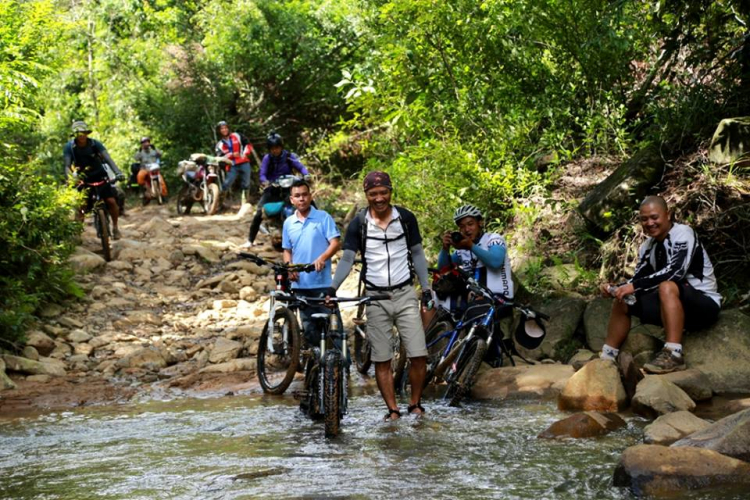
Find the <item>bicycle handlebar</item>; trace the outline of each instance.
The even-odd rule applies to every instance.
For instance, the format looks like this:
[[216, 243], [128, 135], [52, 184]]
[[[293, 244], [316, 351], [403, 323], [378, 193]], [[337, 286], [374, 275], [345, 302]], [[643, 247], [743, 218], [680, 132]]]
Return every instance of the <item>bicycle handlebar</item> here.
[[263, 265], [275, 268], [282, 268], [294, 272], [311, 272], [315, 270], [314, 264], [291, 264], [275, 262], [270, 262], [254, 254], [245, 252], [239, 252], [239, 257], [243, 259], [249, 260], [259, 265]]

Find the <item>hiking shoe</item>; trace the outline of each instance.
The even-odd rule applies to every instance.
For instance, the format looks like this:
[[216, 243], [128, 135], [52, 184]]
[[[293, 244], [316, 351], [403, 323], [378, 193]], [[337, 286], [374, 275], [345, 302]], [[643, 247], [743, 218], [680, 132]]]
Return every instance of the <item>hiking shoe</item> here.
[[653, 374], [663, 374], [686, 369], [684, 358], [674, 356], [670, 350], [665, 348], [649, 363], [642, 368], [647, 372]]
[[119, 230], [119, 228], [114, 228], [113, 231], [113, 238], [114, 240], [118, 240], [121, 239], [121, 234]]

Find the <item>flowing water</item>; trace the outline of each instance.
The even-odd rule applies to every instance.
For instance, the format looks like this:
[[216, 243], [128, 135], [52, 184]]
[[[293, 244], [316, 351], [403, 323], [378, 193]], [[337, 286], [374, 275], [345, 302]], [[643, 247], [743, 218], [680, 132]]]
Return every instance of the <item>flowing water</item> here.
[[551, 402], [469, 402], [462, 408], [451, 408], [435, 402], [427, 403], [428, 415], [420, 420], [409, 416], [395, 423], [383, 423], [384, 407], [378, 395], [353, 396], [339, 438], [324, 439], [322, 423], [309, 421], [299, 411], [293, 398], [257, 396], [187, 399], [85, 409], [30, 417], [0, 420], [0, 498], [21, 499], [129, 499], [374, 498], [483, 498], [616, 499], [632, 497], [627, 490], [612, 487], [612, 471], [623, 449], [641, 440], [643, 420], [630, 418], [628, 427], [600, 439], [551, 441], [536, 439], [536, 435], [562, 416]]

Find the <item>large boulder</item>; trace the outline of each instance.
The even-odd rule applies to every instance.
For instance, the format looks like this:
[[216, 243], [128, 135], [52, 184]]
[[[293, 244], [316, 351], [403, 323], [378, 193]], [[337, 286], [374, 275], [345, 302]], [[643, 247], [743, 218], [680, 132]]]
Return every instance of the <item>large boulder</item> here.
[[728, 164], [748, 155], [750, 152], [750, 117], [733, 118], [723, 119], [719, 124], [712, 138], [709, 148], [709, 158], [712, 162], [720, 164]]
[[649, 146], [636, 153], [619, 167], [606, 179], [594, 188], [580, 204], [578, 210], [586, 220], [597, 232], [607, 234], [611, 232], [623, 222], [631, 217], [639, 202], [661, 178], [664, 171], [665, 163], [657, 146]]
[[709, 378], [704, 373], [696, 369], [686, 369], [688, 370], [678, 371], [657, 376], [661, 377], [673, 383], [682, 389], [693, 401], [704, 401], [712, 398], [712, 391]]
[[612, 361], [599, 359], [595, 359], [586, 364], [569, 379], [558, 399], [558, 406], [561, 410], [574, 411], [581, 411], [594, 410], [608, 412], [615, 412], [627, 407], [627, 396], [617, 366]]
[[690, 411], [694, 410], [696, 405], [693, 401], [684, 391], [674, 384], [659, 376], [647, 376], [637, 385], [636, 392], [631, 402], [632, 407], [635, 412], [648, 418], [655, 418], [660, 415], [678, 411]]
[[34, 347], [41, 356], [49, 356], [55, 348], [55, 344], [54, 340], [44, 333], [35, 329], [28, 334], [26, 345]]
[[[656, 445], [642, 444], [626, 449], [615, 469], [613, 483], [619, 487], [629, 487], [638, 496], [667, 496], [678, 499], [680, 490], [695, 490], [707, 488], [727, 487], [737, 493], [747, 492], [750, 481], [750, 464], [712, 451], [698, 448], [675, 448]], [[725, 498], [735, 498], [730, 495]]]
[[578, 413], [559, 421], [555, 422], [538, 436], [539, 438], [550, 439], [565, 438], [569, 437], [574, 438], [586, 438], [602, 436], [610, 432], [626, 426], [626, 422], [621, 417], [615, 413], [604, 413], [593, 411]]
[[647, 444], [655, 444], [667, 446], [685, 437], [709, 427], [711, 424], [687, 411], [678, 411], [660, 416], [653, 422], [644, 428], [644, 442]]
[[106, 260], [102, 257], [81, 247], [78, 247], [73, 255], [69, 259], [70, 264], [76, 272], [83, 274], [94, 270], [101, 267], [105, 266]]
[[692, 332], [686, 335], [683, 341], [686, 365], [690, 368], [695, 368], [705, 373], [710, 381], [712, 390], [716, 393], [750, 393], [750, 318], [738, 310], [734, 309], [721, 312], [718, 321], [709, 329], [698, 332]]
[[546, 323], [546, 337], [540, 346], [534, 350], [529, 350], [517, 345], [520, 353], [528, 359], [538, 360], [544, 358], [552, 358], [565, 362], [572, 353], [569, 346], [586, 306], [586, 302], [582, 299], [571, 297], [563, 297], [553, 299], [537, 307], [552, 319]]
[[672, 447], [692, 447], [709, 449], [727, 456], [750, 462], [750, 408], [724, 418], [704, 429], [674, 443]]
[[8, 371], [13, 371], [29, 375], [39, 375], [64, 376], [66, 373], [63, 363], [61, 361], [49, 358], [42, 358], [38, 361], [31, 360], [26, 358], [6, 354], [2, 356]]
[[222, 337], [220, 337], [215, 342], [209, 356], [209, 362], [216, 364], [223, 363], [236, 358], [243, 345], [242, 343]]
[[16, 389], [16, 384], [8, 377], [5, 371], [6, 367], [4, 362], [2, 358], [0, 358], [0, 390], [12, 389]]
[[487, 370], [479, 374], [475, 383], [472, 388], [472, 396], [477, 399], [499, 399], [529, 397], [554, 398], [559, 394], [567, 381], [575, 372], [570, 365], [550, 364], [542, 364], [540, 365], [521, 365], [514, 367], [504, 367]]

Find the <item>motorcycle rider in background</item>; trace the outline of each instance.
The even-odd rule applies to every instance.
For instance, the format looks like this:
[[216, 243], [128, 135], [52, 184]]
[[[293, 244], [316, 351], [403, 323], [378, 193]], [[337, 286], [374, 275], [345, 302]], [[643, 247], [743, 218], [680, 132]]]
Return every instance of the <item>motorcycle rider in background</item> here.
[[[87, 136], [92, 132], [84, 121], [74, 121], [72, 125], [73, 139], [66, 143], [63, 150], [65, 175], [68, 180], [72, 177], [88, 183], [95, 183], [103, 180], [108, 181], [98, 188], [101, 197], [105, 202], [112, 219], [113, 235], [114, 240], [120, 239], [121, 235], [118, 226], [118, 220], [120, 212], [116, 198], [117, 194], [110, 181], [105, 165], [110, 167], [117, 180], [123, 180], [125, 177], [110, 156], [102, 143]], [[87, 208], [89, 196], [87, 196], [87, 201], [76, 213], [76, 220], [81, 221]]]
[[242, 247], [253, 246], [263, 218], [263, 207], [266, 203], [280, 201], [279, 189], [273, 186], [273, 182], [283, 175], [293, 175], [295, 169], [307, 180], [309, 180], [309, 172], [296, 155], [283, 148], [283, 138], [273, 130], [267, 137], [267, 145], [269, 152], [262, 159], [259, 175], [263, 193], [257, 205], [255, 214], [250, 227], [248, 240]]
[[[145, 191], [143, 203], [146, 205], [151, 201], [150, 193], [151, 181], [147, 165], [155, 163], [159, 163], [162, 153], [155, 147], [151, 145], [150, 137], [143, 137], [140, 142], [141, 145], [134, 157], [135, 162], [131, 167], [131, 172], [135, 174], [137, 184], [143, 187]], [[168, 193], [164, 177], [162, 175], [161, 184], [162, 196], [166, 197]]]

